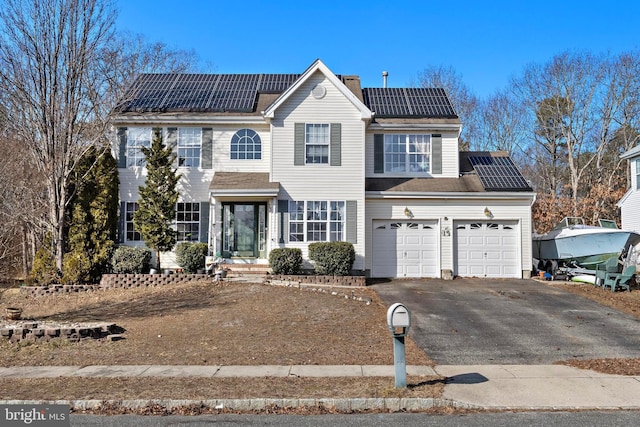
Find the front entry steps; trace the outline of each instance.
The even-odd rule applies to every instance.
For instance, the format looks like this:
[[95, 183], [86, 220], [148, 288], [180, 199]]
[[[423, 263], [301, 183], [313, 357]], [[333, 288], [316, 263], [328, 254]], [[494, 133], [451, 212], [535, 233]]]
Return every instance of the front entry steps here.
[[271, 267], [267, 264], [243, 263], [225, 263], [220, 266], [225, 270], [226, 274], [225, 278], [228, 279], [240, 281], [263, 282], [271, 272]]

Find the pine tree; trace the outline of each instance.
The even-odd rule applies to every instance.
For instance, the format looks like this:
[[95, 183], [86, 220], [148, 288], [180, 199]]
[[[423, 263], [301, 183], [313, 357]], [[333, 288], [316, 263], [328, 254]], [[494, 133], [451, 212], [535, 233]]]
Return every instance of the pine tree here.
[[118, 214], [118, 183], [117, 164], [110, 152], [106, 149], [101, 155], [93, 146], [85, 155], [76, 167], [73, 187], [69, 189], [70, 194], [74, 194], [70, 208], [70, 223], [67, 239], [69, 247], [64, 259], [63, 281], [73, 283], [97, 281], [106, 269], [112, 252], [115, 246]]
[[176, 189], [180, 177], [174, 166], [176, 156], [171, 147], [166, 147], [162, 140], [161, 129], [155, 128], [153, 132], [151, 148], [142, 147], [142, 151], [146, 158], [147, 177], [144, 186], [139, 186], [139, 207], [133, 218], [134, 226], [140, 233], [147, 246], [156, 252], [157, 268], [160, 271], [160, 252], [171, 251], [176, 244], [176, 232], [172, 226], [176, 215], [176, 206], [179, 194]]

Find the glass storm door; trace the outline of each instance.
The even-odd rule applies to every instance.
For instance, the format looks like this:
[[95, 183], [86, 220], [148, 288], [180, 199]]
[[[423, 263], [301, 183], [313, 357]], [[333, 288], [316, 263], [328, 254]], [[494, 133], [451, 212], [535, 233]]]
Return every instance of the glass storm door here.
[[255, 257], [264, 256], [266, 239], [266, 205], [263, 203], [225, 203], [223, 206], [223, 257]]

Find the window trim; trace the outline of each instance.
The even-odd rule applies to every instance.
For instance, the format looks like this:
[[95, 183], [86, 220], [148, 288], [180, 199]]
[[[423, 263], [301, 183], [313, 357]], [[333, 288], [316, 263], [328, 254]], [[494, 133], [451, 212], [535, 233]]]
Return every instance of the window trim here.
[[[420, 133], [385, 133], [383, 136], [382, 147], [383, 151], [382, 155], [383, 169], [383, 173], [391, 174], [412, 175], [428, 175], [432, 173], [433, 169], [433, 135]], [[416, 159], [421, 156], [426, 159], [427, 166], [425, 171], [424, 167], [413, 170], [413, 165], [418, 165], [421, 163], [411, 159]], [[393, 170], [393, 165], [389, 158], [395, 155], [398, 161], [398, 165], [403, 164], [405, 170]], [[417, 151], [412, 149], [417, 146], [415, 139], [424, 139], [417, 142], [422, 146], [426, 145], [426, 152]], [[400, 148], [403, 144], [405, 148], [397, 151], [391, 151], [388, 147], [389, 144], [393, 144], [390, 148], [396, 147]], [[401, 144], [399, 139], [404, 139]], [[426, 163], [423, 160], [422, 164]]]
[[[331, 153], [331, 123], [305, 123], [304, 153], [305, 159], [305, 165], [330, 165]], [[326, 148], [326, 152], [319, 155], [315, 154], [309, 155], [309, 148]], [[317, 138], [318, 136], [323, 136], [323, 141], [310, 141], [311, 137]], [[316, 132], [312, 132], [312, 130], [322, 128], [322, 135], [321, 135]], [[308, 161], [310, 159], [319, 158], [321, 161]]]
[[[201, 217], [200, 206], [200, 202], [191, 202], [181, 201], [176, 204], [176, 216], [175, 220], [176, 228], [176, 242], [200, 242], [200, 221]], [[191, 220], [179, 220], [180, 214], [185, 215], [191, 215]], [[190, 205], [191, 209], [189, 210], [180, 210], [180, 205]], [[189, 230], [180, 230], [180, 225], [190, 225]], [[197, 229], [196, 233], [193, 232], [193, 228]], [[187, 239], [183, 237], [190, 237]]]
[[[298, 201], [290, 200], [288, 207], [289, 216], [288, 227], [289, 242], [322, 242], [345, 241], [347, 236], [346, 230], [347, 226], [347, 202], [344, 200], [312, 200]], [[322, 240], [318, 237], [324, 237]]]
[[[124, 234], [124, 241], [131, 242], [143, 241], [140, 232], [135, 230], [135, 226], [133, 222], [133, 217], [135, 213], [139, 208], [138, 202], [125, 202], [125, 211]], [[129, 239], [130, 233], [133, 238]], [[129, 229], [131, 226], [131, 230]]]
[[[202, 149], [203, 135], [202, 128], [198, 127], [177, 127], [176, 156], [177, 166], [180, 168], [200, 168], [202, 163]], [[196, 160], [197, 164], [193, 165], [184, 165], [181, 158], [180, 153], [180, 149], [187, 150], [197, 150], [197, 156], [184, 156], [184, 160], [188, 159], [192, 160]], [[192, 132], [196, 131], [197, 135], [189, 135], [188, 138], [185, 134], [185, 139], [189, 140], [194, 136], [193, 140], [198, 140], [198, 142], [194, 144], [193, 143], [186, 145], [184, 141], [181, 137], [181, 133], [188, 131]]]
[[[262, 141], [259, 133], [251, 128], [244, 128], [236, 131], [231, 138], [229, 149], [229, 160], [238, 160], [242, 161], [247, 160], [262, 160]], [[242, 143], [242, 141], [247, 139], [251, 141], [248, 143]], [[241, 145], [245, 147], [244, 151], [240, 150]], [[241, 131], [245, 133], [244, 135], [240, 135]], [[236, 146], [236, 150], [234, 152], [234, 145]], [[250, 131], [252, 135], [247, 135]], [[252, 150], [248, 150], [250, 146]], [[240, 157], [244, 154], [244, 158]]]
[[638, 158], [635, 160], [636, 170], [635, 174], [636, 180], [636, 190], [640, 190], [640, 158]]
[[[146, 167], [146, 156], [141, 152], [141, 147], [150, 147], [152, 143], [153, 133], [153, 127], [127, 127], [126, 144], [126, 167]], [[140, 136], [146, 131], [148, 138], [143, 140]], [[148, 141], [148, 145], [143, 144]]]

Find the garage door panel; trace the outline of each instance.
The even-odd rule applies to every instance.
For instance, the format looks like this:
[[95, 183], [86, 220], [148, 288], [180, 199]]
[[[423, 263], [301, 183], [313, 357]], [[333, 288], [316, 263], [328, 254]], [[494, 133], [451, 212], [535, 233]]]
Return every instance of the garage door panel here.
[[[438, 242], [437, 221], [411, 221], [373, 220], [373, 247], [371, 273], [373, 277], [438, 277], [439, 259], [437, 248]], [[395, 258], [388, 255], [395, 254]]]
[[459, 221], [454, 224], [454, 263], [455, 274], [461, 276], [492, 277], [511, 277], [518, 278], [522, 276], [519, 265], [518, 234], [517, 221]]

